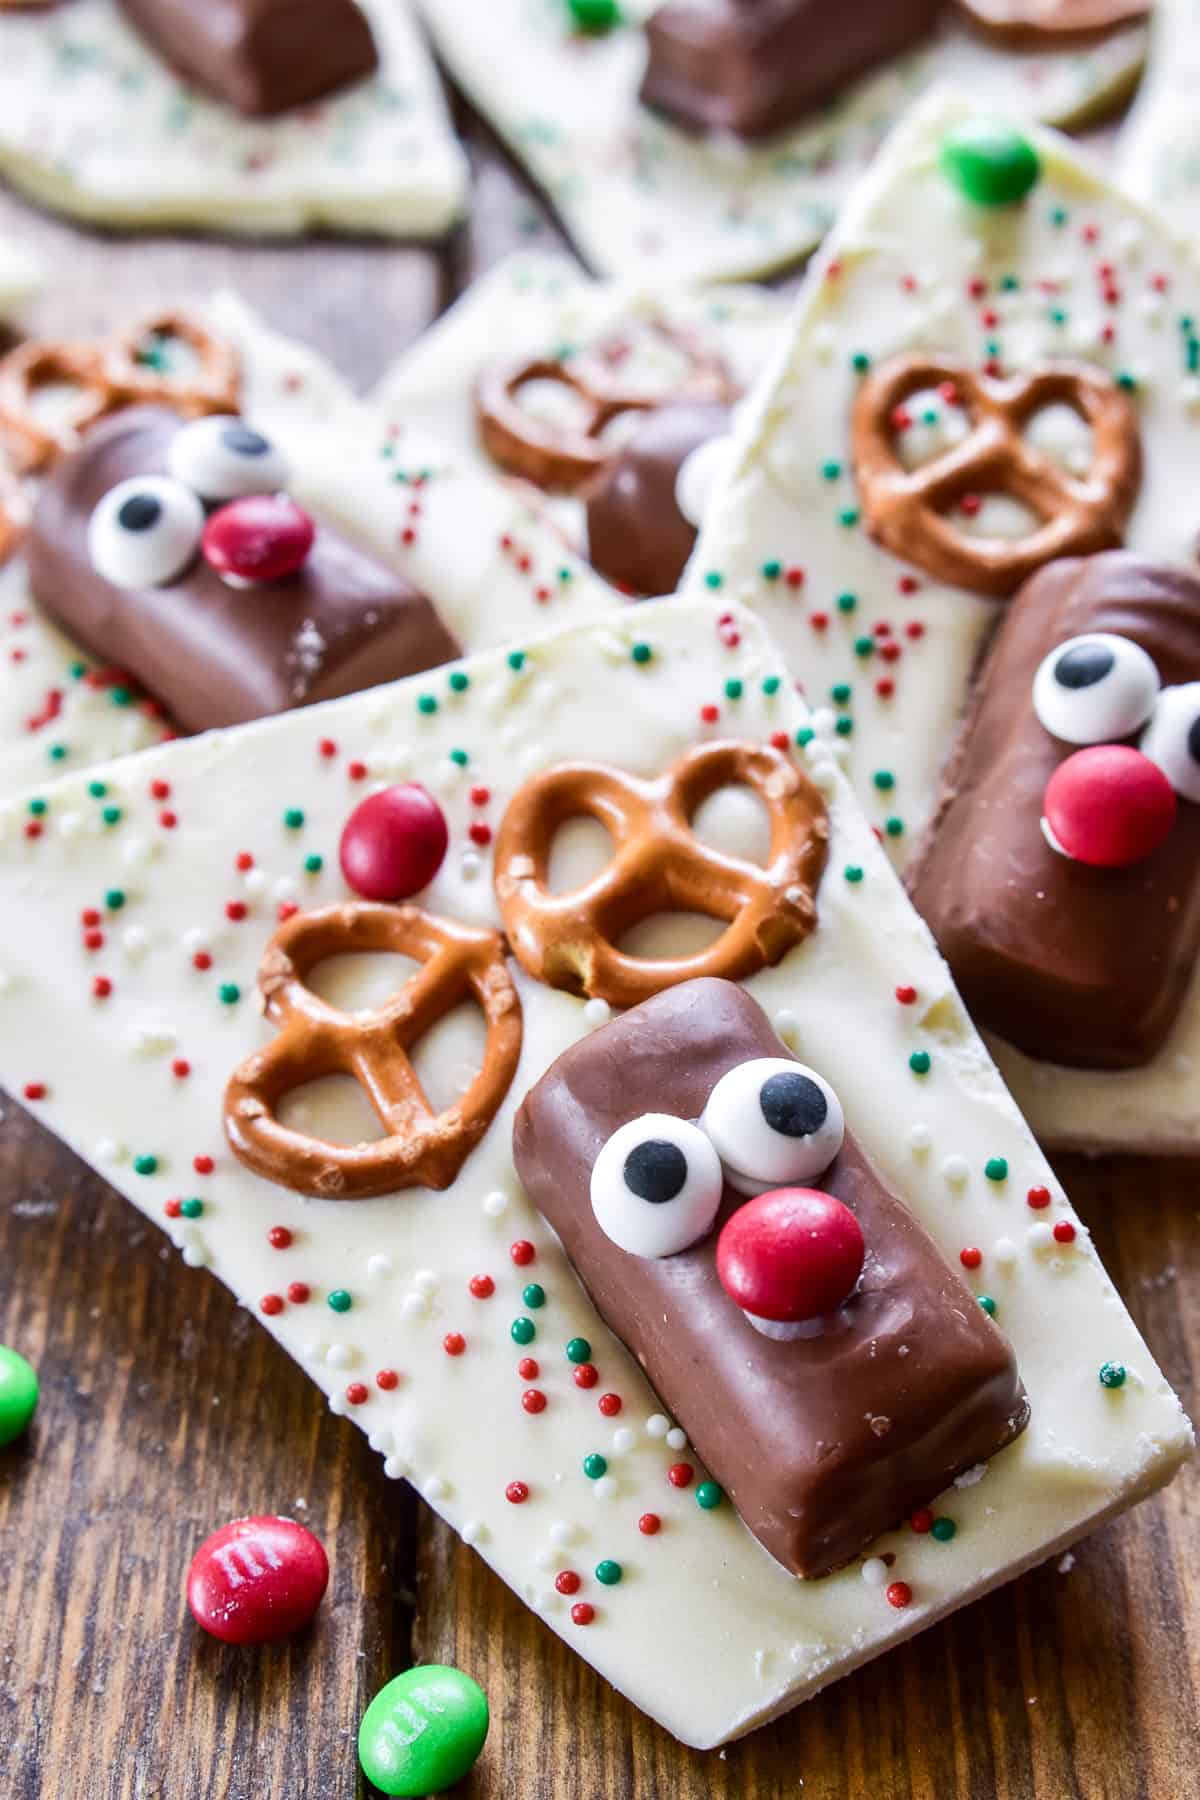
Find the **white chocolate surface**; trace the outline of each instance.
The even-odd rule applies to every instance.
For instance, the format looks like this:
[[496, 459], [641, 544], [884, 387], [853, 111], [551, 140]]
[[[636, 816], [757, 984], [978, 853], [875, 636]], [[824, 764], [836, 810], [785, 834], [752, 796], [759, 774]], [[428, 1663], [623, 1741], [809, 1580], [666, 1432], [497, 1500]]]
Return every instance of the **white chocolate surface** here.
[[640, 25], [653, 0], [634, 0], [623, 8], [629, 25], [598, 38], [573, 35], [565, 0], [417, 0], [447, 69], [524, 164], [561, 216], [585, 260], [598, 272], [699, 280], [761, 274], [799, 258], [821, 239], [851, 185], [901, 112], [935, 80], [954, 79], [994, 106], [1029, 111], [1060, 124], [1083, 122], [1131, 86], [1144, 54], [1145, 28], [1137, 24], [1084, 51], [1013, 53], [982, 42], [951, 18], [933, 41], [865, 78], [831, 106], [754, 148], [733, 139], [690, 135], [641, 106], [636, 96], [646, 56]]
[[[578, 1288], [551, 1234], [517, 1189], [509, 1148], [513, 1112], [532, 1081], [607, 1010], [519, 979], [524, 1008], [522, 1066], [494, 1124], [451, 1188], [343, 1204], [306, 1200], [244, 1171], [223, 1144], [220, 1097], [233, 1066], [269, 1036], [254, 1000], [255, 974], [282, 901], [308, 907], [345, 898], [336, 842], [351, 807], [374, 784], [419, 777], [437, 794], [450, 822], [450, 852], [424, 901], [452, 917], [494, 922], [489, 848], [467, 837], [471, 821], [497, 826], [517, 785], [566, 757], [615, 761], [643, 775], [662, 769], [699, 737], [793, 735], [805, 716], [760, 625], [749, 615], [666, 601], [530, 644], [519, 669], [502, 650], [468, 661], [456, 690], [445, 671], [235, 731], [180, 742], [104, 769], [102, 796], [78, 776], [0, 809], [0, 900], [9, 948], [0, 985], [0, 1074], [47, 1124], [172, 1236], [188, 1264], [212, 1269], [252, 1309], [298, 1280], [312, 1293], [262, 1321], [378, 1449], [550, 1625], [629, 1697], [689, 1744], [710, 1747], [785, 1709], [937, 1617], [1046, 1556], [1169, 1478], [1189, 1447], [1190, 1429], [952, 992], [947, 973], [829, 755], [809, 759], [829, 801], [833, 838], [813, 936], [749, 985], [788, 1042], [836, 1088], [852, 1130], [954, 1263], [966, 1243], [984, 1251], [972, 1287], [991, 1296], [1014, 1345], [1033, 1411], [1026, 1435], [937, 1502], [958, 1528], [949, 1544], [900, 1528], [872, 1547], [914, 1591], [908, 1609], [889, 1606], [873, 1558], [818, 1582], [797, 1582], [763, 1552], [725, 1503], [706, 1513], [665, 1474], [688, 1450], [665, 1435], [662, 1405]], [[467, 1043], [454, 1020], [431, 1033], [421, 1072], [440, 1096], [462, 1084]], [[716, 796], [703, 827], [708, 841], [744, 843], [753, 826], [737, 797]], [[577, 1568], [596, 1621], [576, 1627], [553, 1576]], [[575, 1334], [589, 1339], [598, 1385], [577, 1388], [563, 1349]], [[162, 831], [150, 783], [168, 783], [177, 827]], [[82, 946], [80, 912], [100, 909], [104, 946]], [[169, 1197], [202, 1198], [202, 1217], [163, 1219]], [[621, 1584], [603, 1588], [591, 1573], [601, 1557], [623, 1564]], [[536, 1341], [520, 1349], [509, 1336], [516, 1315], [536, 1321]], [[1126, 1366], [1126, 1384], [1111, 1392], [1097, 1378], [1106, 1360]], [[536, 1245], [536, 1262], [515, 1269], [507, 1248], [517, 1238]], [[1047, 1211], [1030, 1211], [1025, 1192], [1041, 1183], [1054, 1195]], [[496, 1280], [492, 1298], [473, 1299], [467, 1282], [483, 1272]], [[587, 1479], [581, 1462], [597, 1451], [609, 1460], [603, 1479]], [[290, 1249], [271, 1249], [266, 1232], [281, 1224], [294, 1233]], [[648, 1509], [663, 1517], [658, 1536], [642, 1536], [636, 1521]], [[520, 1406], [529, 1384], [549, 1397], [537, 1416]], [[319, 985], [347, 1003], [344, 967]], [[325, 1118], [324, 1095], [304, 1096], [313, 1127]], [[442, 1338], [455, 1330], [467, 1340], [462, 1356], [447, 1356]], [[603, 1392], [623, 1400], [615, 1421], [596, 1409]], [[1056, 1244], [1050, 1223], [1075, 1223], [1074, 1242]], [[540, 1309], [521, 1296], [532, 1279], [547, 1292]], [[518, 1376], [521, 1355], [538, 1358], [537, 1380]], [[918, 1047], [933, 1058], [925, 1076], [908, 1066]], [[529, 1484], [524, 1505], [505, 1499], [512, 1480]], [[384, 1368], [401, 1376], [389, 1393], [373, 1379]], [[106, 999], [92, 997], [99, 973], [114, 982]], [[897, 983], [917, 988], [915, 1003], [897, 1002]]]
[[251, 120], [183, 83], [125, 20], [114, 0], [72, 0], [49, 11], [0, 12], [0, 172], [21, 191], [50, 208], [99, 224], [129, 227], [185, 226], [255, 234], [294, 235], [314, 227], [406, 237], [439, 235], [462, 214], [466, 193], [466, 163], [452, 131], [438, 79], [406, 0], [361, 0], [376, 37], [381, 65], [373, 77], [277, 119]]
[[[906, 862], [927, 823], [977, 656], [1000, 615], [1001, 604], [943, 584], [875, 545], [859, 522], [848, 435], [860, 353], [877, 363], [905, 351], [949, 355], [981, 368], [995, 345], [1006, 374], [1053, 356], [1076, 358], [1133, 381], [1145, 469], [1125, 542], [1157, 560], [1192, 565], [1198, 531], [1188, 474], [1200, 449], [1200, 346], [1190, 354], [1181, 319], [1200, 318], [1200, 262], [1159, 221], [1100, 179], [1060, 136], [1036, 131], [1042, 177], [1023, 206], [987, 210], [970, 205], [940, 171], [937, 151], [946, 129], [975, 110], [958, 91], [938, 90], [908, 116], [852, 199], [810, 273], [778, 356], [742, 416], [729, 482], [713, 501], [683, 587], [698, 595], [719, 579], [719, 593], [755, 608], [768, 626], [877, 827], [901, 826], [887, 841], [897, 864]], [[1018, 1099], [1042, 1141], [1101, 1149], [1166, 1151], [1200, 1148], [1195, 1070], [1200, 1069], [1200, 1003], [1191, 1001], [1164, 1051], [1144, 1069], [1120, 1076], [1035, 1067], [1005, 1048], [999, 1054]], [[839, 612], [841, 596], [853, 596], [853, 611]]]
[[1133, 195], [1156, 206], [1181, 233], [1194, 238], [1200, 229], [1200, 122], [1195, 105], [1200, 77], [1200, 4], [1195, 0], [1156, 0], [1145, 78], [1134, 107], [1118, 139], [1113, 175]]
[[45, 270], [41, 259], [28, 245], [11, 237], [0, 238], [0, 318], [8, 319], [45, 285]]

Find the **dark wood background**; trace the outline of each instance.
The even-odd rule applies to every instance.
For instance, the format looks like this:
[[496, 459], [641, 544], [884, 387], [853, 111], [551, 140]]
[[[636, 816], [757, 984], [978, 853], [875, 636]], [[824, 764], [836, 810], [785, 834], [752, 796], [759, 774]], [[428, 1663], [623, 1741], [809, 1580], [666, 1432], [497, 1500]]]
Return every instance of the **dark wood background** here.
[[[458, 1792], [475, 1800], [1153, 1800], [1200, 1800], [1200, 1479], [1195, 1472], [1081, 1546], [1069, 1571], [1046, 1565], [723, 1753], [689, 1753], [635, 1711], [554, 1638], [401, 1484], [389, 1482], [355, 1426], [333, 1417], [303, 1375], [210, 1277], [187, 1269], [154, 1228], [10, 1102], [0, 1128], [0, 1337], [38, 1365], [44, 1393], [31, 1439], [0, 1452], [0, 1800], [352, 1800], [364, 1792], [354, 1751], [358, 1719], [374, 1691], [412, 1659], [457, 1662], [487, 1687], [494, 1723], [481, 1763]], [[556, 242], [555, 229], [474, 120], [460, 121], [477, 168], [473, 223], [441, 251], [329, 242], [280, 247], [80, 234], [0, 194], [0, 225], [44, 247], [58, 279], [33, 316], [39, 330], [80, 332], [118, 324], [131, 308], [234, 283], [280, 327], [317, 343], [361, 386], [371, 382], [478, 270], [515, 245]], [[1196, 1167], [1123, 1160], [1061, 1169], [1139, 1326], [1190, 1408], [1200, 1354], [1200, 1185]], [[239, 1653], [203, 1637], [183, 1603], [184, 1572], [199, 1540], [230, 1517], [264, 1511], [290, 1512], [310, 1523], [331, 1553], [332, 1590], [313, 1628], [285, 1649]]]

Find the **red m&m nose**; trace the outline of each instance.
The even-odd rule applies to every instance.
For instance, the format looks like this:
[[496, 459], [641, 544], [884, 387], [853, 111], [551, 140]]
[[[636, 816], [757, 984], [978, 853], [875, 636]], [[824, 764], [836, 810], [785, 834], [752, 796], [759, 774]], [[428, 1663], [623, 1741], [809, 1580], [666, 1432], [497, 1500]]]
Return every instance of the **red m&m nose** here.
[[340, 846], [340, 865], [347, 882], [362, 898], [379, 902], [394, 902], [411, 897], [434, 879], [448, 847], [448, 825], [439, 803], [417, 782], [386, 789], [365, 799], [355, 809], [343, 830]]
[[1044, 800], [1043, 828], [1052, 847], [1070, 858], [1095, 867], [1119, 868], [1141, 861], [1166, 840], [1174, 825], [1177, 807], [1176, 796], [1164, 772], [1137, 749], [1120, 745], [1099, 745], [1077, 751], [1060, 764], [1047, 785]]
[[209, 1536], [196, 1552], [187, 1579], [187, 1603], [198, 1624], [227, 1643], [243, 1645], [272, 1642], [297, 1632], [314, 1614], [326, 1590], [329, 1571], [325, 1551], [314, 1535], [298, 1523], [281, 1517], [261, 1516], [238, 1519]]
[[312, 549], [316, 529], [310, 516], [284, 495], [257, 495], [239, 498], [219, 508], [207, 521], [200, 544], [206, 561], [222, 576], [235, 582], [258, 583], [274, 582], [299, 571]]
[[732, 1215], [721, 1232], [716, 1253], [718, 1276], [729, 1295], [754, 1323], [795, 1324], [836, 1311], [854, 1289], [862, 1270], [865, 1248], [861, 1227], [853, 1212], [833, 1195], [810, 1188], [772, 1190], [749, 1201]]

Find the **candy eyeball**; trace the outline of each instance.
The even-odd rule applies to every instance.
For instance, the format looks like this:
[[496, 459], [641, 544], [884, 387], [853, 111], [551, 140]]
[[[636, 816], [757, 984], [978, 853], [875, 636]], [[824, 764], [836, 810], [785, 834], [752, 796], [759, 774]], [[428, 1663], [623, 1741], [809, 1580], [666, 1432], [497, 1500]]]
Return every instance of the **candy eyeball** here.
[[1140, 749], [1165, 775], [1178, 795], [1187, 800], [1200, 804], [1200, 681], [1165, 688], [1161, 693], [1149, 724], [1141, 739]]
[[726, 1179], [741, 1193], [752, 1194], [776, 1187], [799, 1185], [826, 1171], [840, 1151], [844, 1137], [844, 1115], [834, 1089], [809, 1067], [787, 1058], [763, 1058], [744, 1063], [731, 1070], [715, 1085], [700, 1123], [722, 1162]]
[[1039, 720], [1052, 735], [1070, 744], [1089, 745], [1122, 740], [1141, 727], [1152, 714], [1160, 685], [1157, 669], [1150, 655], [1132, 640], [1114, 634], [1094, 633], [1070, 639], [1046, 656], [1033, 679], [1033, 704]]
[[289, 470], [285, 458], [271, 440], [238, 417], [227, 415], [208, 416], [183, 426], [172, 439], [167, 452], [168, 472], [210, 504], [247, 496], [277, 493], [288, 486]]
[[122, 588], [156, 587], [171, 582], [194, 560], [206, 522], [203, 507], [191, 488], [166, 475], [128, 478], [106, 493], [93, 510], [88, 527], [88, 552], [93, 567], [102, 578]]
[[723, 1188], [722, 1166], [713, 1145], [697, 1125], [670, 1115], [647, 1114], [620, 1127], [604, 1144], [593, 1166], [590, 1189], [593, 1212], [604, 1233], [625, 1252], [644, 1258], [659, 1258], [677, 1254], [704, 1237], [711, 1228], [720, 1205]]

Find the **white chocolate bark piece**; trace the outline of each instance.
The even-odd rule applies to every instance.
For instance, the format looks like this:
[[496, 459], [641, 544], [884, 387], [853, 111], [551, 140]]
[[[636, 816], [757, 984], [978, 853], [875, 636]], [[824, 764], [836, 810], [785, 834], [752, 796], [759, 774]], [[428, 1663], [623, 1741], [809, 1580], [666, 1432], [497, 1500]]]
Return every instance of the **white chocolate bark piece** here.
[[0, 238], [0, 318], [7, 319], [17, 313], [24, 304], [43, 287], [45, 280], [45, 269], [41, 258], [27, 245], [11, 237]]
[[0, 172], [25, 194], [52, 209], [99, 224], [127, 227], [185, 226], [256, 234], [293, 235], [315, 227], [415, 238], [442, 233], [461, 215], [466, 193], [466, 163], [453, 135], [436, 74], [405, 0], [361, 0], [375, 35], [381, 65], [375, 75], [316, 104], [271, 120], [251, 120], [186, 85], [128, 24], [114, 0], [73, 0], [49, 11], [0, 12]]
[[930, 43], [865, 78], [830, 106], [760, 146], [688, 134], [642, 106], [636, 97], [646, 57], [641, 25], [652, 0], [637, 0], [623, 9], [628, 24], [600, 37], [573, 34], [567, 0], [417, 0], [445, 66], [549, 197], [586, 261], [600, 273], [699, 280], [757, 275], [797, 260], [822, 238], [850, 186], [892, 123], [932, 81], [958, 79], [980, 100], [1065, 124], [1082, 123], [1132, 87], [1144, 54], [1145, 28], [1136, 24], [1085, 50], [1015, 53], [982, 42], [952, 17]]
[[[976, 659], [1003, 604], [941, 583], [872, 542], [860, 522], [850, 451], [850, 412], [863, 367], [909, 351], [948, 355], [981, 370], [994, 355], [1009, 374], [1053, 356], [1081, 359], [1128, 383], [1138, 411], [1144, 470], [1124, 541], [1160, 561], [1191, 564], [1200, 522], [1185, 475], [1200, 448], [1200, 346], [1188, 321], [1200, 317], [1200, 262], [1158, 220], [1100, 179], [1060, 136], [1031, 130], [1042, 162], [1041, 178], [1024, 205], [987, 210], [970, 205], [940, 170], [937, 151], [946, 130], [975, 111], [965, 96], [944, 90], [928, 97], [897, 130], [847, 208], [808, 278], [780, 354], [743, 416], [728, 482], [713, 502], [685, 580], [684, 591], [727, 594], [761, 614], [812, 705], [818, 733], [828, 737], [895, 860], [903, 865], [927, 823]], [[1169, 1045], [1144, 1070], [1118, 1075], [1039, 1068], [1005, 1049], [998, 1052], [1020, 1103], [1043, 1142], [1125, 1150], [1189, 1150], [1200, 1145], [1194, 1071], [1200, 1067], [1200, 994], [1185, 1008]], [[933, 393], [929, 422], [915, 425], [938, 445], [949, 441], [955, 412]], [[1084, 450], [1046, 410], [1043, 435], [1069, 459]]]
[[[958, 1529], [949, 1543], [901, 1528], [880, 1538], [871, 1557], [820, 1581], [798, 1582], [762, 1551], [726, 1502], [708, 1511], [666, 1477], [671, 1464], [696, 1461], [630, 1357], [604, 1327], [513, 1175], [510, 1135], [516, 1105], [552, 1060], [608, 1010], [517, 977], [525, 1016], [520, 1069], [492, 1125], [450, 1188], [346, 1203], [307, 1200], [246, 1171], [222, 1138], [221, 1095], [232, 1068], [271, 1036], [255, 1003], [255, 975], [281, 905], [309, 908], [348, 897], [336, 861], [339, 833], [354, 803], [375, 784], [418, 777], [438, 796], [450, 826], [450, 851], [421, 903], [448, 917], [495, 924], [488, 837], [526, 777], [566, 759], [598, 759], [649, 776], [704, 737], [793, 740], [805, 716], [758, 621], [674, 600], [626, 610], [609, 624], [554, 635], [387, 689], [155, 750], [82, 779], [74, 776], [0, 809], [0, 904], [7, 926], [0, 1010], [0, 1070], [7, 1088], [169, 1234], [187, 1262], [224, 1280], [376, 1447], [559, 1634], [636, 1703], [691, 1745], [713, 1746], [784, 1710], [886, 1648], [1044, 1557], [1167, 1480], [1188, 1450], [1191, 1430], [953, 993], [947, 973], [830, 756], [809, 765], [828, 796], [833, 840], [812, 937], [747, 985], [790, 1045], [831, 1082], [864, 1149], [954, 1262], [967, 1243], [984, 1252], [972, 1282], [1011, 1337], [1033, 1410], [1026, 1434], [937, 1502]], [[436, 1104], [463, 1088], [479, 1043], [455, 1015], [429, 1034], [418, 1068]], [[759, 821], [732, 791], [713, 798], [700, 825], [706, 841], [749, 853]], [[329, 964], [320, 990], [348, 1006], [380, 997], [380, 966], [362, 958]], [[325, 1086], [298, 1096], [308, 1129], [360, 1134], [362, 1110]], [[576, 1625], [554, 1576], [577, 1570], [594, 1621]], [[561, 855], [565, 886], [591, 868], [589, 845], [572, 831]], [[578, 1384], [566, 1345], [581, 1336], [599, 1379]], [[85, 907], [99, 911], [102, 945], [87, 949], [79, 921]], [[909, 1583], [911, 1605], [892, 1607], [879, 1578]], [[621, 1564], [621, 1582], [605, 1586], [592, 1573], [602, 1558]], [[667, 921], [655, 948], [677, 947], [685, 922]], [[1107, 1361], [1127, 1371], [1119, 1389], [1098, 1379]], [[536, 1260], [516, 1266], [508, 1246], [532, 1243]], [[522, 1408], [529, 1386], [548, 1397], [541, 1413]], [[514, 1319], [532, 1322], [533, 1342], [513, 1341]], [[177, 825], [159, 826], [164, 783]], [[477, 1299], [468, 1284], [490, 1275], [495, 1292]], [[638, 1530], [647, 1511], [663, 1520], [653, 1537]], [[1031, 1210], [1027, 1190], [1046, 1187], [1048, 1204]], [[621, 1400], [614, 1418], [596, 1404], [607, 1393]], [[291, 1233], [288, 1248], [271, 1247], [272, 1227]]]
[[1195, 101], [1200, 74], [1200, 7], [1195, 0], [1158, 0], [1154, 10], [1146, 74], [1134, 108], [1119, 137], [1114, 172], [1116, 179], [1133, 194], [1157, 207], [1179, 231], [1194, 238], [1200, 225], [1200, 121], [1197, 117]]
[[[630, 343], [634, 366], [622, 365], [638, 388], [668, 390], [680, 377], [680, 353], [658, 335], [662, 327], [721, 357], [738, 387], [747, 391], [762, 371], [790, 309], [787, 300], [762, 288], [730, 285], [718, 289], [650, 286], [636, 279], [608, 282], [592, 281], [569, 257], [543, 252], [517, 252], [480, 278], [388, 371], [371, 397], [386, 429], [420, 430], [487, 480], [507, 481], [478, 439], [474, 387], [481, 372], [497, 360], [586, 351], [619, 337]], [[585, 507], [577, 498], [536, 494], [526, 488], [526, 496], [554, 520], [572, 545], [586, 551]]]
[[[467, 454], [443, 451], [423, 430], [400, 438], [353, 395], [328, 363], [305, 345], [274, 332], [235, 295], [222, 292], [203, 310], [207, 324], [240, 353], [243, 414], [280, 446], [292, 473], [290, 492], [316, 517], [337, 525], [426, 593], [460, 642], [471, 648], [528, 635], [573, 617], [590, 618], [620, 606], [619, 596], [567, 550], [554, 529], [513, 492], [483, 474]], [[162, 724], [119, 682], [94, 686], [94, 661], [44, 616], [34, 599], [19, 555], [0, 574], [0, 794], [143, 747], [162, 736]]]

